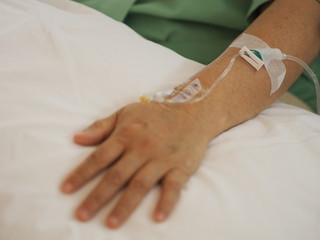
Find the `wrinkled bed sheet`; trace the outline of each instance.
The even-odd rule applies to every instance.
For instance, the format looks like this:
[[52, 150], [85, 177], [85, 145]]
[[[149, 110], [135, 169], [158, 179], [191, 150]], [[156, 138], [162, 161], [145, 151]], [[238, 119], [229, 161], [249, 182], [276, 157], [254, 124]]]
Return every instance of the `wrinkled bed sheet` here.
[[65, 196], [59, 192], [59, 184], [65, 175], [94, 149], [90, 147], [81, 147], [72, 143], [72, 135], [95, 120], [107, 116], [124, 105], [137, 100], [141, 94], [171, 87], [181, 82], [203, 67], [199, 64], [186, 59], [171, 51], [141, 38], [126, 26], [84, 6], [65, 0], [1, 0], [0, 5], [0, 207], [0, 240], [118, 240], [137, 239], [142, 240], [165, 239], [179, 240], [282, 239], [320, 239], [320, 117], [304, 110], [277, 102], [255, 118], [222, 134], [211, 142], [202, 165], [183, 190], [181, 199], [172, 217], [166, 223], [156, 224], [151, 221], [151, 214], [158, 195], [158, 189], [153, 190], [125, 225], [116, 231], [103, 227], [103, 219], [114, 202], [104, 209], [89, 223], [85, 224], [76, 221], [72, 214], [74, 208], [89, 191], [97, 179], [72, 196]]

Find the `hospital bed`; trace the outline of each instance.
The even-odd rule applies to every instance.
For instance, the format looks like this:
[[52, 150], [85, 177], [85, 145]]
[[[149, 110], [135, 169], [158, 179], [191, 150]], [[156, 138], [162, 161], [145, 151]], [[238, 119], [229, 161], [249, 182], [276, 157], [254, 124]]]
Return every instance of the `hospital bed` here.
[[225, 132], [210, 142], [205, 158], [201, 166], [184, 187], [177, 208], [166, 222], [158, 224], [151, 221], [151, 215], [159, 193], [159, 188], [154, 188], [124, 226], [117, 230], [110, 230], [103, 225], [104, 218], [114, 204], [115, 200], [88, 223], [78, 222], [73, 216], [73, 210], [100, 178], [97, 178], [75, 194], [66, 196], [59, 191], [59, 185], [68, 172], [81, 162], [95, 148], [77, 146], [72, 141], [72, 135], [97, 119], [105, 117], [126, 104], [137, 101], [141, 95], [177, 85], [201, 69], [202, 65], [182, 57], [172, 51], [142, 38], [126, 26], [82, 5], [66, 0], [0, 0], [0, 240], [136, 240], [193, 240], [197, 239], [208, 240], [301, 239], [320, 240], [320, 117], [308, 111], [279, 102], [275, 103], [256, 117]]

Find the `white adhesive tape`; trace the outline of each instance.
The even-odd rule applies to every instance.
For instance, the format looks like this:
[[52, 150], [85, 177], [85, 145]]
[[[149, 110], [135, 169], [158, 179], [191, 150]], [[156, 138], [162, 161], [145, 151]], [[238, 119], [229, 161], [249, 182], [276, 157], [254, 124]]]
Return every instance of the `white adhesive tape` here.
[[241, 48], [246, 47], [252, 50], [257, 50], [261, 55], [264, 65], [270, 78], [271, 84], [270, 96], [279, 89], [284, 79], [286, 73], [286, 69], [284, 63], [282, 62], [283, 58], [282, 52], [278, 49], [273, 49], [268, 46], [264, 41], [259, 38], [252, 35], [244, 33], [238, 37], [229, 47], [233, 47], [243, 49]]

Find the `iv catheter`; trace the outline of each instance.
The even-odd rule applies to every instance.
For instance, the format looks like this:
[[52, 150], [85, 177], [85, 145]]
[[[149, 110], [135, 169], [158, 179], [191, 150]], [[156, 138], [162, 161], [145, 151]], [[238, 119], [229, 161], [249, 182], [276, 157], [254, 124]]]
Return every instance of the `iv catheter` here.
[[[244, 46], [242, 47], [240, 51], [231, 58], [230, 62], [226, 68], [221, 74], [208, 88], [204, 88], [201, 84], [201, 80], [198, 78], [190, 80], [176, 88], [145, 95], [140, 98], [140, 102], [147, 102], [151, 101], [173, 103], [195, 103], [201, 101], [210, 94], [210, 93], [219, 82], [228, 74], [238, 57], [240, 56], [256, 69], [257, 71], [264, 65], [271, 79], [272, 88], [270, 95], [280, 87], [286, 72], [285, 67], [281, 60], [288, 60], [296, 62], [304, 68], [311, 78], [314, 83], [316, 92], [317, 112], [320, 115], [320, 86], [316, 75], [308, 65], [300, 59], [290, 55], [284, 54], [278, 49], [271, 48], [260, 39], [254, 36], [247, 34], [243, 34], [242, 40], [240, 36], [240, 41], [249, 42], [249, 44], [257, 46], [258, 44], [265, 46], [262, 48], [250, 49]], [[281, 72], [276, 73], [273, 71], [272, 67], [276, 67]], [[272, 65], [269, 63], [273, 60], [275, 60]]]

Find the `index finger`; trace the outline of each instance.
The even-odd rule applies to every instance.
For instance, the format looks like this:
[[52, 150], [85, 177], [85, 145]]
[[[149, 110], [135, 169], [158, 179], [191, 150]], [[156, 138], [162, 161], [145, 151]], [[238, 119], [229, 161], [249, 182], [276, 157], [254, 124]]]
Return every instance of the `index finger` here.
[[124, 149], [123, 145], [119, 142], [111, 138], [105, 142], [100, 146], [81, 164], [72, 172], [69, 175], [63, 182], [61, 186], [62, 192], [67, 193], [72, 193], [78, 189], [91, 179], [99, 172], [108, 166], [121, 155]]

